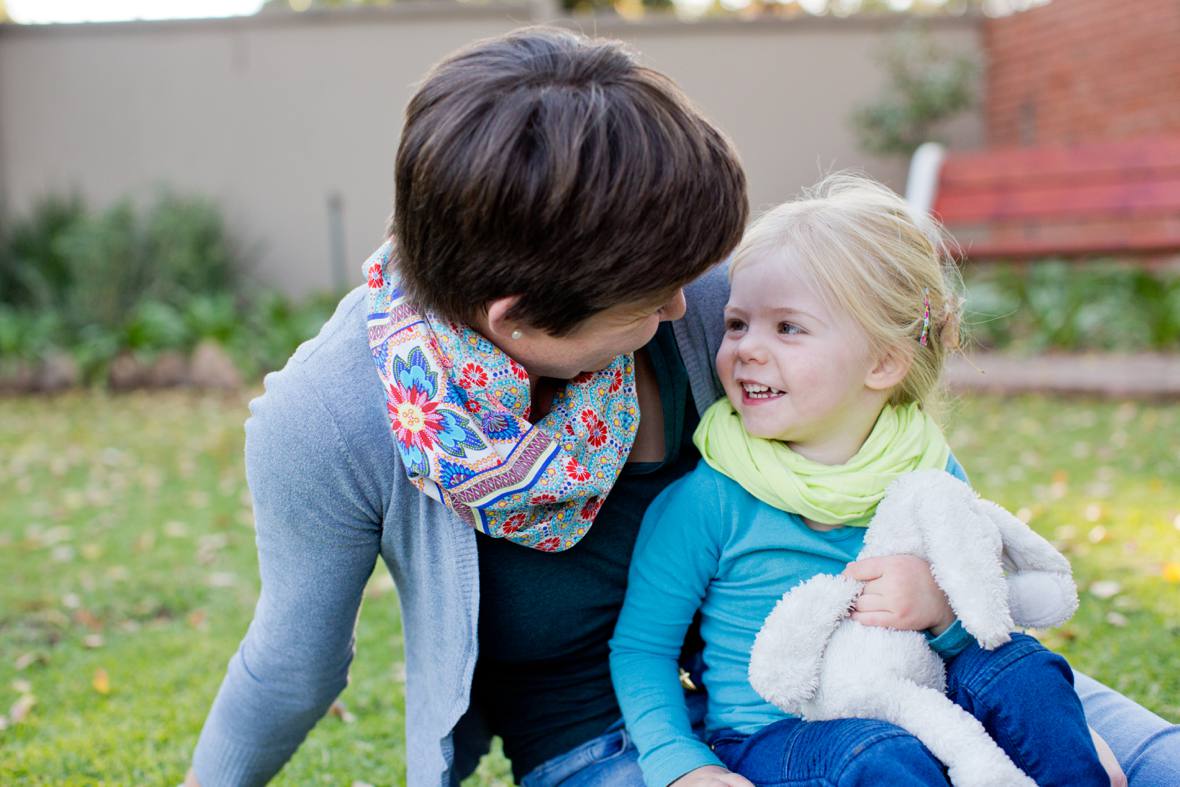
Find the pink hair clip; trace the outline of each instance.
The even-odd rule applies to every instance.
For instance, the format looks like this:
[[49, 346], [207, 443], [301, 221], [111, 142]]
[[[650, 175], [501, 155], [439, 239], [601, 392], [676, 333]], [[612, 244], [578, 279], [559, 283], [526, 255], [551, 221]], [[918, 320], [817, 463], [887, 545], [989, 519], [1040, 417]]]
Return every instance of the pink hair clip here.
[[930, 322], [930, 307], [928, 293], [928, 288], [924, 288], [923, 293], [923, 304], [924, 308], [923, 317], [922, 328], [919, 340], [921, 346], [926, 346], [927, 344]]

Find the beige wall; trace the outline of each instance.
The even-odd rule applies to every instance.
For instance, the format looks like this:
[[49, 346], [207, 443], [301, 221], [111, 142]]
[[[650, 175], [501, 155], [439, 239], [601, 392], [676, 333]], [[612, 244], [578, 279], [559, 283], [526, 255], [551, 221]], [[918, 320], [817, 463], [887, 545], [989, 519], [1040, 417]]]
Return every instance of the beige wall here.
[[[210, 196], [220, 201], [238, 234], [254, 245], [260, 275], [294, 294], [331, 285], [333, 278], [328, 199], [333, 192], [343, 197], [347, 277], [357, 281], [364, 256], [380, 241], [392, 194], [392, 165], [402, 110], [416, 82], [431, 63], [468, 40], [501, 32], [530, 21], [529, 5], [453, 6], [435, 3], [297, 15], [276, 14], [233, 20], [0, 29], [0, 198], [16, 213], [44, 194], [76, 189], [100, 206], [126, 194], [147, 195], [162, 185]], [[873, 57], [894, 28], [894, 21], [810, 19], [799, 20], [623, 23], [617, 20], [575, 19], [564, 24], [629, 41], [649, 63], [669, 73], [736, 142], [748, 170], [754, 206], [777, 202], [816, 178], [821, 169], [858, 166], [900, 188], [904, 177], [902, 163], [873, 161], [858, 152], [846, 118], [853, 107], [873, 97], [884, 81]], [[979, 22], [971, 19], [941, 21], [933, 30], [952, 49], [979, 52]], [[958, 147], [976, 146], [982, 138], [982, 121], [977, 113], [954, 124], [952, 135]]]

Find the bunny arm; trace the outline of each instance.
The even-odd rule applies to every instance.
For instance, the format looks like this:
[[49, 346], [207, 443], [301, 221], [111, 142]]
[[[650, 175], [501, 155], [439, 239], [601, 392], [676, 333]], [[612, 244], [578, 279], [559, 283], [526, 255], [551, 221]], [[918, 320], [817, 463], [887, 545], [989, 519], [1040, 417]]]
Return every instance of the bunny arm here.
[[788, 713], [801, 714], [803, 705], [815, 694], [819, 682], [820, 666], [830, 638], [838, 625], [848, 616], [864, 585], [843, 575], [820, 574], [798, 585], [783, 595], [763, 623], [752, 646], [748, 674], [751, 685], [761, 697]]
[[1003, 544], [1003, 562], [1008, 567], [1009, 603], [1015, 623], [1021, 626], [1043, 628], [1059, 625], [1069, 619], [1078, 607], [1077, 590], [1068, 560], [1045, 539], [1023, 522], [995, 503], [981, 499], [980, 508], [998, 528]]

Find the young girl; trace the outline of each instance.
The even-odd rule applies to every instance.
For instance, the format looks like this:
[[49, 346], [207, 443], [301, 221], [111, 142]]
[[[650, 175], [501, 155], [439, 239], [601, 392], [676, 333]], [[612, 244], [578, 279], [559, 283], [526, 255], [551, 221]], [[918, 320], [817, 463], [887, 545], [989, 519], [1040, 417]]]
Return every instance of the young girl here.
[[[717, 356], [717, 371], [727, 396], [706, 412], [694, 436], [704, 461], [657, 497], [645, 516], [631, 565], [626, 600], [610, 647], [613, 682], [649, 786], [784, 784], [830, 785], [947, 784], [941, 765], [915, 738], [892, 724], [863, 718], [810, 723], [788, 716], [756, 695], [747, 678], [750, 649], [761, 624], [783, 593], [817, 573], [840, 573], [861, 549], [866, 526], [890, 481], [906, 471], [938, 467], [966, 479], [929, 411], [944, 359], [959, 343], [959, 306], [942, 246], [915, 223], [903, 200], [879, 183], [838, 174], [824, 180], [806, 197], [771, 210], [750, 228], [732, 262], [725, 336]], [[1015, 764], [1040, 784], [1105, 785], [1110, 782], [1099, 761], [1065, 661], [1022, 634], [995, 651], [982, 651], [957, 623], [943, 621], [927, 632], [933, 648], [947, 660], [948, 696], [978, 718]], [[677, 660], [686, 631], [699, 611], [707, 694], [706, 745], [693, 732], [678, 679]], [[852, 616], [867, 624], [898, 624], [900, 611], [882, 608], [881, 596], [865, 592]]]

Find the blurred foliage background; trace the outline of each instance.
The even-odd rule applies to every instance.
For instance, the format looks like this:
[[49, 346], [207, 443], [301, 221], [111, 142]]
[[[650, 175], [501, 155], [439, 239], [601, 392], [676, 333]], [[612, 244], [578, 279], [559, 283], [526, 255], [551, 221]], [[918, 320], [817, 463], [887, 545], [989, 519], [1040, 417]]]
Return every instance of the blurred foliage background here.
[[0, 221], [0, 388], [70, 387], [58, 378], [53, 386], [38, 385], [48, 363], [55, 363], [73, 383], [115, 383], [116, 387], [185, 382], [188, 374], [180, 365], [200, 346], [226, 355], [246, 379], [257, 379], [262, 372], [280, 367], [299, 342], [313, 335], [330, 314], [340, 294], [330, 293], [297, 302], [251, 279], [249, 249], [231, 237], [218, 207], [207, 199], [164, 192], [142, 209], [127, 199], [103, 211], [91, 211], [77, 195], [46, 198], [25, 216]]

